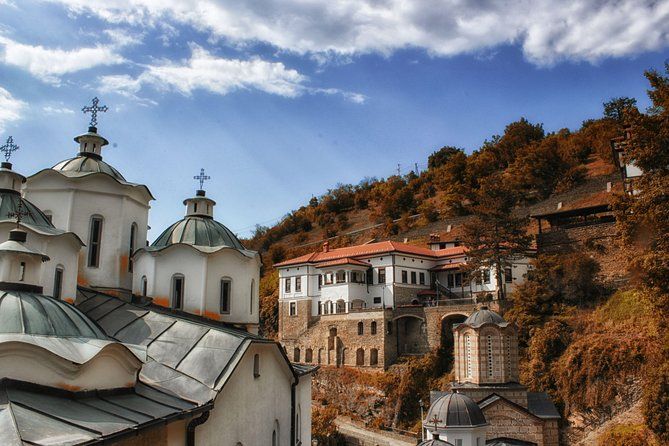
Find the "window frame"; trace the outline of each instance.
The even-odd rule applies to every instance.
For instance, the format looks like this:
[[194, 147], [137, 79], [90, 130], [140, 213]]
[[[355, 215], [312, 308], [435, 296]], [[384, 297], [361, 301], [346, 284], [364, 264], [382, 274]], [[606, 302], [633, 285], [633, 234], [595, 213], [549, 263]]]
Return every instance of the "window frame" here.
[[136, 244], [138, 226], [134, 221], [131, 225], [129, 244], [128, 267], [128, 272], [133, 273], [133, 263], [132, 256], [134, 252]]
[[289, 316], [297, 316], [297, 301], [290, 301], [289, 304]]
[[292, 277], [286, 277], [284, 280], [284, 293], [289, 294], [291, 293], [291, 287]]
[[[232, 279], [229, 277], [223, 277], [220, 279], [219, 309], [219, 314], [230, 314], [231, 310], [232, 292]], [[224, 295], [225, 286], [223, 286], [227, 284], [227, 296]]]
[[412, 271], [410, 272], [411, 284], [415, 285], [416, 283], [417, 285], [417, 273], [416, 271]]
[[54, 271], [54, 282], [53, 286], [52, 295], [55, 299], [60, 300], [62, 299], [62, 292], [64, 272], [64, 266], [58, 265]]
[[420, 272], [419, 275], [419, 284], [422, 285], [426, 285], [426, 276], [424, 272]]
[[[185, 277], [182, 273], [177, 273], [172, 275], [171, 281], [170, 300], [170, 308], [178, 310], [183, 310], [185, 298]], [[175, 305], [177, 287], [176, 286], [178, 280], [180, 280], [181, 284], [179, 292], [180, 305]]]
[[406, 270], [401, 270], [401, 283], [404, 284], [408, 284], [408, 271]]
[[300, 293], [301, 291], [302, 276], [296, 276], [295, 279], [295, 293]]
[[[100, 263], [103, 228], [104, 226], [104, 218], [99, 215], [94, 215], [90, 217], [89, 224], [89, 237], [88, 244], [87, 267], [92, 268], [100, 268]], [[97, 233], [93, 232], [97, 226]], [[93, 236], [97, 234], [97, 238]]]

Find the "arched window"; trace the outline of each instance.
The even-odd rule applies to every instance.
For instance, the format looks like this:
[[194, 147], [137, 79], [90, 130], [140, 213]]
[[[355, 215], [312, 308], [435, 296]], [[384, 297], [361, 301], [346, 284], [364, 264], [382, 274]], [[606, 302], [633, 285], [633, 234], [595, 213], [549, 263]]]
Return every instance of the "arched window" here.
[[132, 254], [134, 253], [136, 240], [137, 230], [137, 224], [133, 222], [131, 226], [130, 233], [129, 247], [128, 266], [128, 271], [131, 272], [133, 271], [133, 265]]
[[363, 335], [364, 333], [364, 326], [363, 322], [358, 322], [357, 328], [358, 334], [359, 335]]
[[487, 335], [487, 359], [488, 373], [488, 377], [491, 378], [493, 377], [493, 340], [491, 335]]
[[54, 277], [53, 293], [53, 297], [60, 300], [62, 297], [62, 284], [63, 280], [64, 268], [60, 265], [56, 267]]
[[254, 378], [258, 378], [260, 375], [260, 369], [259, 371], [260, 365], [259, 358], [259, 354], [255, 354], [254, 357], [253, 370], [253, 374]]
[[465, 350], [465, 354], [466, 368], [467, 377], [473, 377], [472, 373], [471, 348], [471, 338], [469, 334], [464, 335]]
[[141, 288], [142, 296], [145, 297], [148, 295], [148, 283], [147, 278], [146, 276], [142, 276], [141, 281]]
[[274, 428], [272, 434], [272, 446], [280, 446], [280, 429], [278, 420], [275, 420], [274, 424]]
[[101, 248], [101, 241], [103, 225], [103, 218], [100, 216], [92, 216], [90, 222], [90, 227], [88, 249], [88, 267], [99, 267], [100, 254]]
[[358, 348], [356, 352], [356, 364], [357, 366], [361, 366], [364, 365], [364, 349], [360, 348]]
[[376, 335], [377, 333], [377, 325], [376, 321], [372, 321], [370, 325], [370, 332], [372, 335]]
[[171, 307], [174, 309], [183, 309], [184, 294], [185, 288], [185, 277], [181, 274], [176, 274], [172, 276], [171, 293]]
[[307, 363], [311, 363], [313, 360], [313, 352], [311, 348], [307, 348], [305, 352], [305, 362]]
[[251, 280], [250, 299], [250, 314], [252, 315], [254, 312], [255, 292], [255, 280], [253, 279]]
[[294, 357], [293, 361], [296, 362], [300, 362], [300, 349], [297, 347], [295, 347], [293, 357]]
[[221, 279], [220, 284], [220, 314], [230, 314], [231, 298], [231, 286], [232, 280], [226, 277]]
[[322, 363], [322, 355], [323, 349], [321, 348], [319, 348], [318, 351], [317, 363], [320, 364]]
[[373, 366], [378, 365], [378, 350], [374, 348], [370, 350], [370, 365]]

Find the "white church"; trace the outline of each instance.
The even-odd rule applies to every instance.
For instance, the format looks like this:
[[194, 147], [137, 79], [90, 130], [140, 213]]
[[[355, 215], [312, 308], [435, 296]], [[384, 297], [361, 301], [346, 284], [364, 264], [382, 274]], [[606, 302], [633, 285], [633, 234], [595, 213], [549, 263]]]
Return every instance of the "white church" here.
[[214, 219], [215, 202], [203, 190], [204, 170], [195, 178], [201, 181], [195, 196], [185, 200], [186, 217], [168, 226], [150, 246], [147, 241], [149, 204], [155, 198], [145, 185], [129, 182], [117, 169], [103, 161], [102, 149], [109, 142], [97, 132], [97, 113], [108, 110], [94, 99], [92, 106], [82, 109], [93, 114], [88, 132], [75, 138], [79, 146], [77, 155], [27, 177], [15, 172], [9, 158], [16, 147], [11, 136], [1, 148], [7, 160], [0, 166], [0, 445], [80, 445], [87, 444], [146, 445], [298, 446], [311, 444], [311, 374], [316, 368], [292, 364], [278, 343], [258, 336], [260, 258], [258, 252], [247, 250], [232, 232]]

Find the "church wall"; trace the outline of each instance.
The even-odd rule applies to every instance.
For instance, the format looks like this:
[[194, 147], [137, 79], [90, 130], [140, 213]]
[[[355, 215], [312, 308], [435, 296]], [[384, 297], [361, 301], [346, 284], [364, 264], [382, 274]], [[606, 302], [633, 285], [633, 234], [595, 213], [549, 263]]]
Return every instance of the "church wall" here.
[[296, 405], [297, 409], [296, 416], [296, 420], [299, 419], [299, 423], [296, 426], [296, 445], [298, 439], [303, 446], [311, 446], [311, 412], [312, 389], [311, 390], [312, 379], [311, 375], [301, 376], [296, 387]]
[[[238, 446], [238, 442], [245, 446], [271, 445], [272, 432], [277, 424], [280, 445], [290, 446], [291, 422], [291, 383], [293, 378], [284, 359], [280, 354], [275, 344], [252, 344], [247, 350], [216, 399], [208, 421], [197, 428], [195, 442], [200, 445]], [[260, 354], [260, 377], [254, 378], [253, 363], [255, 354]], [[310, 387], [310, 380], [307, 376], [304, 384]], [[307, 395], [302, 396], [307, 400]]]
[[552, 443], [546, 443], [544, 439], [544, 421], [520, 410], [502, 401], [499, 401], [483, 408], [483, 412], [486, 419], [490, 425], [487, 432], [487, 439], [491, 439], [501, 437], [513, 438], [536, 443], [539, 446], [557, 446], [558, 442]]

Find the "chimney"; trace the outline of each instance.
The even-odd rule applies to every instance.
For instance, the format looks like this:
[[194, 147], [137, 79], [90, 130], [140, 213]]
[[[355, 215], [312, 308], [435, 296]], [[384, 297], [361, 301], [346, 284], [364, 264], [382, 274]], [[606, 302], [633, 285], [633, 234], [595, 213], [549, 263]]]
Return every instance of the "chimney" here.
[[447, 233], [450, 233], [452, 229], [452, 225], [448, 224], [450, 225], [447, 225], [447, 230], [446, 228]]
[[430, 242], [439, 242], [440, 240], [440, 235], [437, 233], [431, 233], [429, 237], [430, 238]]
[[323, 244], [323, 252], [329, 252], [329, 241], [326, 240]]
[[403, 240], [403, 243], [406, 243], [404, 244], [408, 243], [409, 239], [405, 237]]
[[563, 202], [558, 202], [557, 206], [557, 210], [563, 209], [562, 208], [563, 206]]
[[607, 192], [611, 192], [612, 190], [612, 182], [607, 182], [606, 190]]

